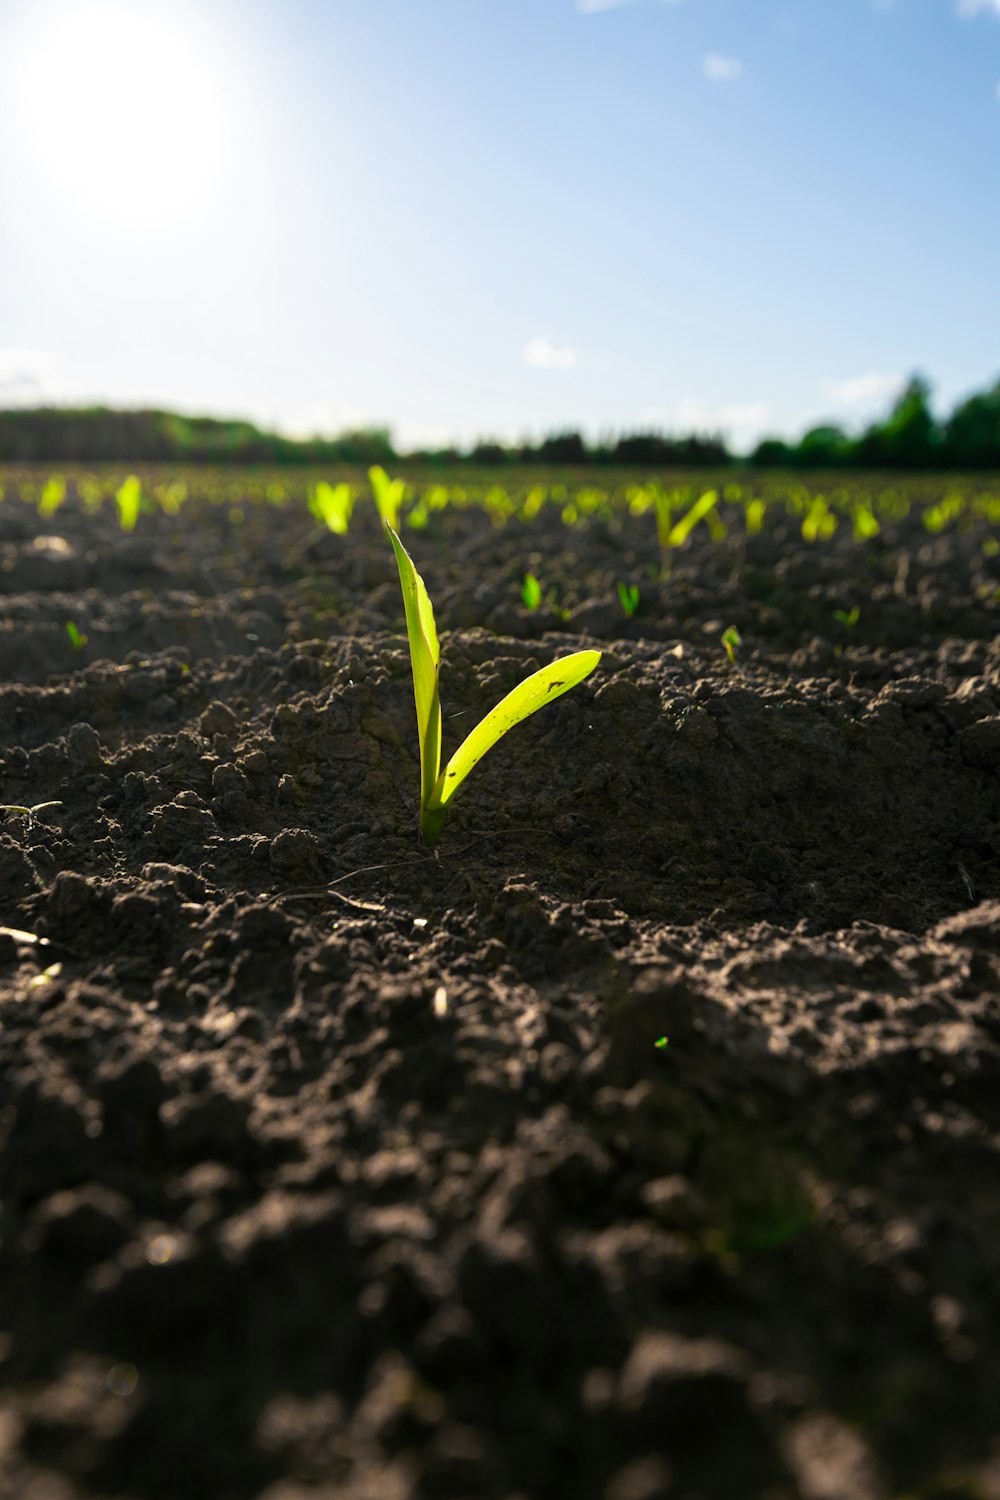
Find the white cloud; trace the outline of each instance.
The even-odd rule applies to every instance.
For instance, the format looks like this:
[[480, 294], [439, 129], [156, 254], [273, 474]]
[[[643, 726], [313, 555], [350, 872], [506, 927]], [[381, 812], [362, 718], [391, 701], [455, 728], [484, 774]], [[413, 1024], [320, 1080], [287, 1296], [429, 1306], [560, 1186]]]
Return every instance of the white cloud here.
[[579, 361], [578, 351], [568, 346], [557, 344], [542, 335], [533, 338], [523, 347], [522, 358], [526, 364], [545, 369], [562, 370], [574, 367]]
[[714, 82], [731, 82], [736, 80], [743, 74], [743, 65], [741, 59], [713, 52], [705, 55], [702, 60], [702, 74], [708, 79]]
[[847, 407], [855, 407], [889, 399], [897, 394], [903, 384], [902, 378], [897, 374], [869, 373], [838, 380], [828, 380], [824, 382], [823, 388], [828, 397], [840, 405]]
[[1000, 17], [1000, 0], [959, 0], [958, 7], [958, 14], [965, 18], [970, 18], [982, 13], [993, 14]]
[[44, 401], [50, 394], [50, 387], [59, 362], [59, 357], [50, 351], [0, 348], [0, 406], [17, 406]]

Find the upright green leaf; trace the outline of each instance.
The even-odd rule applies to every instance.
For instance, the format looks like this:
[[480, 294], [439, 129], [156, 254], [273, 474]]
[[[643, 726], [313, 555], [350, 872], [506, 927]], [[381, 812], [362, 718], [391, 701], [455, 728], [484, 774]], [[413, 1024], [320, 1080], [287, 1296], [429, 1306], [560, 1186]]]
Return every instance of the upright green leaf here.
[[116, 495], [121, 531], [130, 532], [135, 529], [140, 509], [142, 493], [140, 480], [136, 475], [130, 475], [122, 484]]
[[382, 521], [393, 531], [398, 531], [401, 506], [405, 491], [405, 482], [401, 479], [391, 479], [381, 466], [376, 465], [369, 469], [369, 479], [377, 508]]
[[50, 518], [63, 503], [66, 497], [66, 481], [61, 475], [53, 475], [47, 481], [43, 489], [38, 506], [38, 513], [41, 518]]
[[336, 535], [346, 535], [349, 529], [353, 505], [353, 496], [350, 485], [345, 481], [333, 486], [324, 481], [319, 480], [309, 498], [309, 508], [314, 517]]
[[412, 671], [417, 720], [421, 771], [421, 810], [428, 806], [438, 778], [441, 749], [441, 718], [438, 685], [439, 645], [431, 602], [423, 581], [396, 533], [390, 525], [388, 529], [395, 554], [403, 596]]

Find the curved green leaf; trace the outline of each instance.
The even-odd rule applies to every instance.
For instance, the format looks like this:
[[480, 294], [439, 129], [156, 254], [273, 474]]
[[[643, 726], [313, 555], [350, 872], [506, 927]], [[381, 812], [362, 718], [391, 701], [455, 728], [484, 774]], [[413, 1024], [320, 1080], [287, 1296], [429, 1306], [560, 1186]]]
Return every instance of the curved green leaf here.
[[681, 546], [687, 539], [694, 527], [714, 509], [719, 498], [716, 490], [710, 490], [701, 496], [692, 506], [682, 519], [675, 524], [670, 531], [667, 540], [670, 547]]
[[448, 762], [433, 791], [428, 810], [432, 813], [446, 808], [466, 778], [486, 752], [513, 727], [581, 682], [598, 665], [602, 652], [587, 650], [566, 656], [532, 674], [511, 691], [472, 731]]

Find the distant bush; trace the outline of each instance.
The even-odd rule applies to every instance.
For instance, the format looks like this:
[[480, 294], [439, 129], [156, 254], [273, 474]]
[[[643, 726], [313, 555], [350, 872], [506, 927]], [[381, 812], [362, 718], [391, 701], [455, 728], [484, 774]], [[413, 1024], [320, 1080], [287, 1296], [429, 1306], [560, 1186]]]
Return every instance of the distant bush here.
[[272, 464], [313, 464], [337, 461], [368, 464], [396, 459], [388, 430], [375, 428], [348, 432], [331, 439], [296, 440], [265, 431], [248, 422], [151, 410], [128, 411], [102, 407], [74, 408], [51, 407], [0, 411], [0, 462], [142, 462]]

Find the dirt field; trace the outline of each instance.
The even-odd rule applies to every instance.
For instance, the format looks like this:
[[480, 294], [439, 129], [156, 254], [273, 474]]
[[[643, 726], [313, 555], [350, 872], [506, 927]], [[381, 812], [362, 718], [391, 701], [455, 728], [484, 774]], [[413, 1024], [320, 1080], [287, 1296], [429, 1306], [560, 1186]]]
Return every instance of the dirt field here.
[[[11, 1500], [837, 1500], [997, 1500], [1000, 1490], [1000, 568], [976, 528], [929, 537], [917, 519], [874, 541], [805, 545], [796, 528], [718, 543], [699, 533], [659, 583], [652, 520], [494, 527], [482, 513], [449, 511], [406, 539], [438, 609], [446, 755], [505, 690], [559, 652], [594, 645], [606, 654], [588, 681], [507, 737], [474, 772], [433, 852], [418, 846], [415, 714], [395, 562], [368, 508], [345, 539], [318, 533], [308, 515], [259, 507], [233, 526], [222, 509], [189, 501], [179, 519], [143, 516], [134, 536], [68, 502], [47, 523], [9, 501], [0, 507], [0, 801], [41, 810], [0, 816], [0, 1249], [0, 1498]], [[517, 586], [531, 567], [567, 614], [525, 610]], [[614, 592], [619, 579], [640, 584], [639, 614], [627, 620]], [[734, 671], [719, 641], [729, 624], [744, 638]]]

